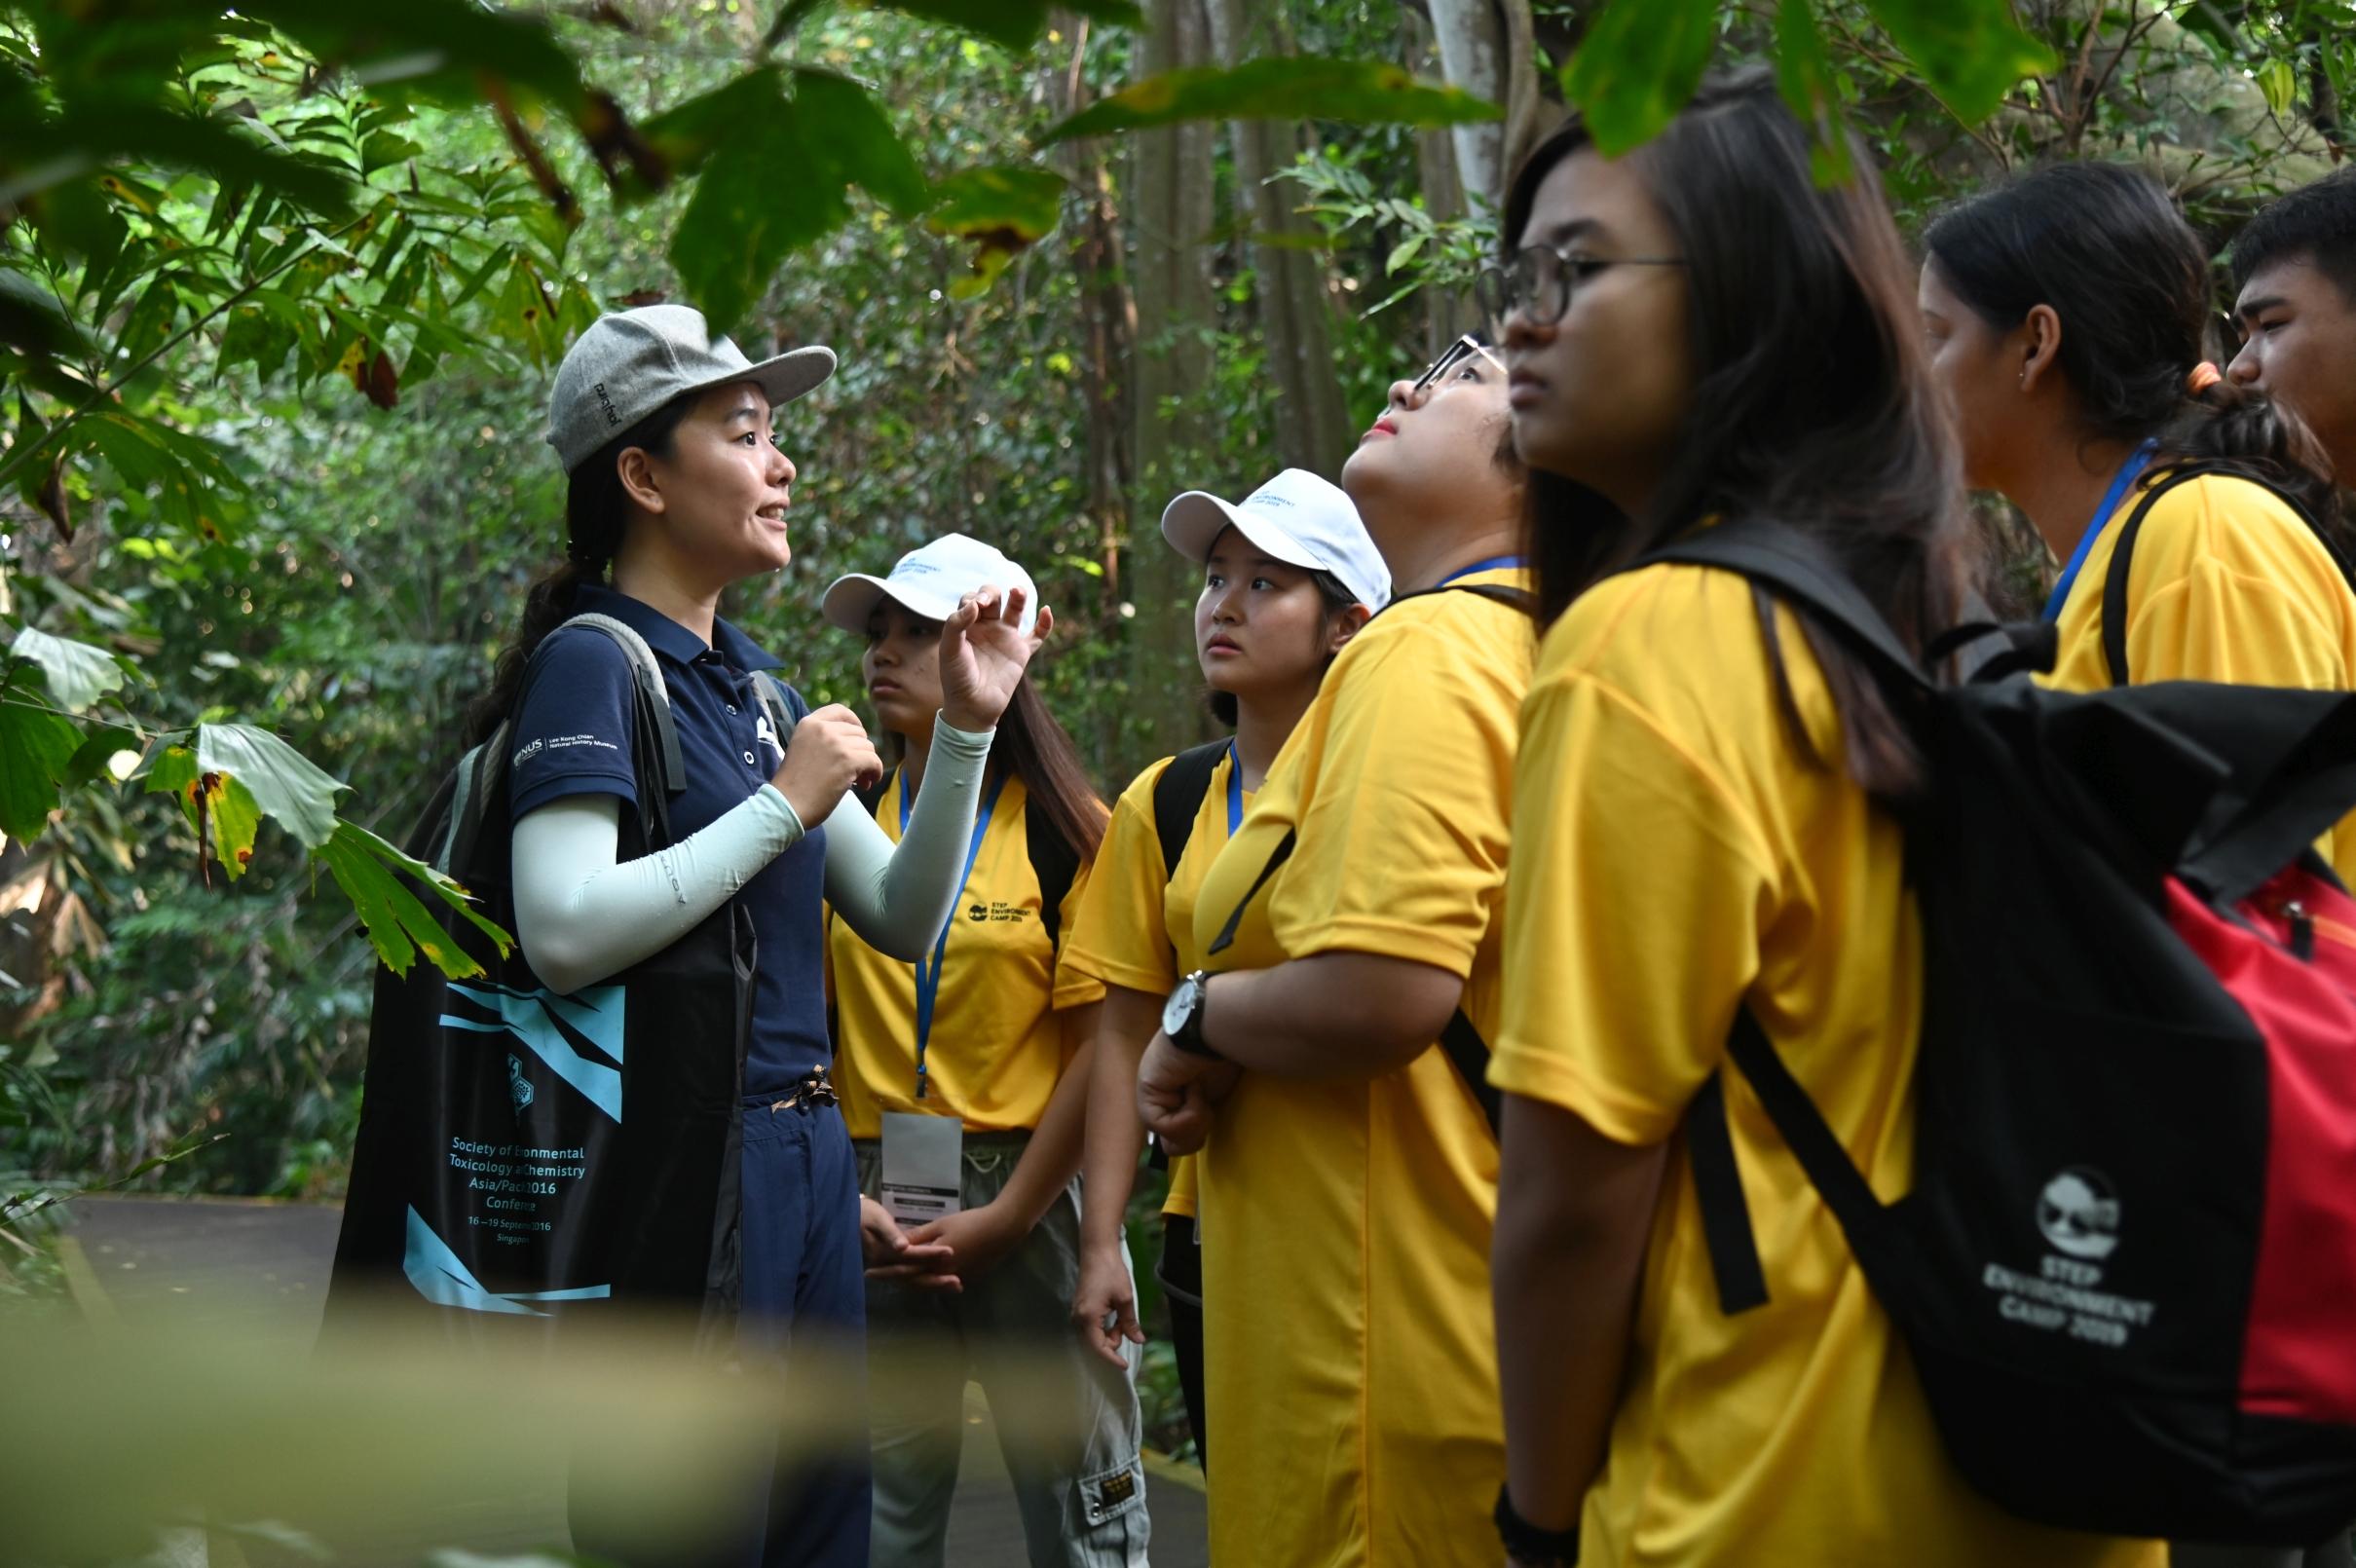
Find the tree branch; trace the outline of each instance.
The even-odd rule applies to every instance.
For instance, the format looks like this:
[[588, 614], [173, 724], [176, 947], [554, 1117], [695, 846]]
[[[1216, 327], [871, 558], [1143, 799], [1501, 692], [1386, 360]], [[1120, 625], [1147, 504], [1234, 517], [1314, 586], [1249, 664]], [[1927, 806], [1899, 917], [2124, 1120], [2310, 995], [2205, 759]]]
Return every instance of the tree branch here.
[[311, 243], [233, 293], [99, 388], [86, 399], [51, 425], [40, 435], [12, 452], [5, 463], [0, 463], [0, 486], [4, 486], [38, 453], [51, 444], [59, 433], [115, 396], [124, 385], [198, 332], [251, 296], [327, 242], [340, 238], [367, 220], [369, 213], [363, 213], [325, 236], [315, 235]]

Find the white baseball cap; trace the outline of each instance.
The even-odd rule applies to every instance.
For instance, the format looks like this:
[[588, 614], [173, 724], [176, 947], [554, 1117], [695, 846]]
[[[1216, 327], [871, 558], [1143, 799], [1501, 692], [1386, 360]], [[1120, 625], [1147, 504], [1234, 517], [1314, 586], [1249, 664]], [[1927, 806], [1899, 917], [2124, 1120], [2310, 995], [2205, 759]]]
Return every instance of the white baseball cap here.
[[989, 585], [1024, 592], [1028, 607], [1025, 630], [1036, 625], [1039, 605], [1036, 585], [1026, 571], [998, 549], [963, 534], [953, 532], [901, 556], [885, 578], [854, 573], [839, 578], [826, 589], [821, 602], [822, 615], [830, 624], [863, 634], [879, 602], [886, 596], [926, 620], [946, 620], [957, 610], [963, 595]]
[[1230, 525], [1269, 557], [1298, 568], [1327, 571], [1370, 610], [1381, 610], [1391, 595], [1390, 574], [1350, 499], [1339, 487], [1307, 470], [1287, 467], [1237, 504], [1204, 491], [1190, 491], [1176, 498], [1164, 511], [1161, 526], [1166, 541], [1189, 560], [1204, 563], [1220, 533]]

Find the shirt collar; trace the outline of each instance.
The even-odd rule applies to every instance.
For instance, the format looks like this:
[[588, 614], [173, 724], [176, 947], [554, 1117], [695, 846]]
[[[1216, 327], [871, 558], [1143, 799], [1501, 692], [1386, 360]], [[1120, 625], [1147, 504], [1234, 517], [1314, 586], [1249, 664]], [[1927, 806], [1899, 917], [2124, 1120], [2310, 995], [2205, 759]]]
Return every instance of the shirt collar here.
[[746, 672], [778, 668], [782, 663], [727, 621], [715, 617], [713, 644], [708, 647], [695, 634], [657, 610], [613, 587], [585, 582], [577, 589], [574, 612], [609, 615], [637, 631], [659, 656], [687, 665], [711, 653], [733, 667]]

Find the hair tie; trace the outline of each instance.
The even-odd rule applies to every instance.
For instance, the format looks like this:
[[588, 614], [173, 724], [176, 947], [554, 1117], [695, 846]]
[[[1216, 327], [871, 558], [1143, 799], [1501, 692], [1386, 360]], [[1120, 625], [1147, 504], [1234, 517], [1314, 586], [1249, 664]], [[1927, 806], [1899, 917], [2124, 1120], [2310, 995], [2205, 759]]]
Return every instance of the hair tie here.
[[2193, 367], [2187, 377], [2188, 394], [2196, 397], [2224, 379], [2223, 373], [2215, 363], [2204, 359]]

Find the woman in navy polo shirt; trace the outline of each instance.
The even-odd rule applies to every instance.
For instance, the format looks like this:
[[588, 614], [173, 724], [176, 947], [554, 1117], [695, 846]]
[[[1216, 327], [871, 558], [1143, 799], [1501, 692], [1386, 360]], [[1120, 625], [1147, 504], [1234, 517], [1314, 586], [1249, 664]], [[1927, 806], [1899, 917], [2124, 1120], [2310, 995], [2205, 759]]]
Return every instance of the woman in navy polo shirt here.
[[[756, 364], [686, 307], [654, 306], [605, 317], [580, 337], [557, 372], [548, 438], [568, 469], [568, 563], [535, 587], [480, 715], [488, 723], [514, 709], [512, 866], [518, 937], [534, 971], [553, 990], [570, 993], [657, 954], [733, 899], [747, 912], [757, 944], [743, 1113], [740, 1347], [748, 1362], [791, 1369], [786, 1349], [855, 1341], [863, 1324], [864, 1264], [949, 1267], [948, 1248], [915, 1248], [879, 1207], [860, 1199], [855, 1160], [826, 1074], [831, 1054], [822, 987], [822, 897], [878, 948], [913, 959], [943, 926], [955, 894], [994, 726], [1051, 622], [1017, 591], [968, 593], [940, 635], [944, 702], [925, 789], [898, 848], [863, 811], [834, 812], [844, 794], [881, 769], [860, 721], [841, 705], [810, 712], [789, 689], [790, 745], [766, 719], [754, 675], [779, 663], [715, 614], [723, 590], [788, 562], [786, 513], [795, 467], [772, 440], [771, 412], [832, 374], [832, 351], [806, 347]], [[864, 1568], [870, 1507], [864, 1465], [848, 1456], [836, 1472], [783, 1466], [746, 1527], [740, 1561]], [[631, 665], [616, 643], [588, 629], [555, 630], [569, 615], [605, 614], [636, 629], [656, 655], [680, 739], [687, 787], [669, 801], [670, 847], [617, 863], [622, 809], [636, 807]], [[526, 691], [524, 665], [546, 639]]]

